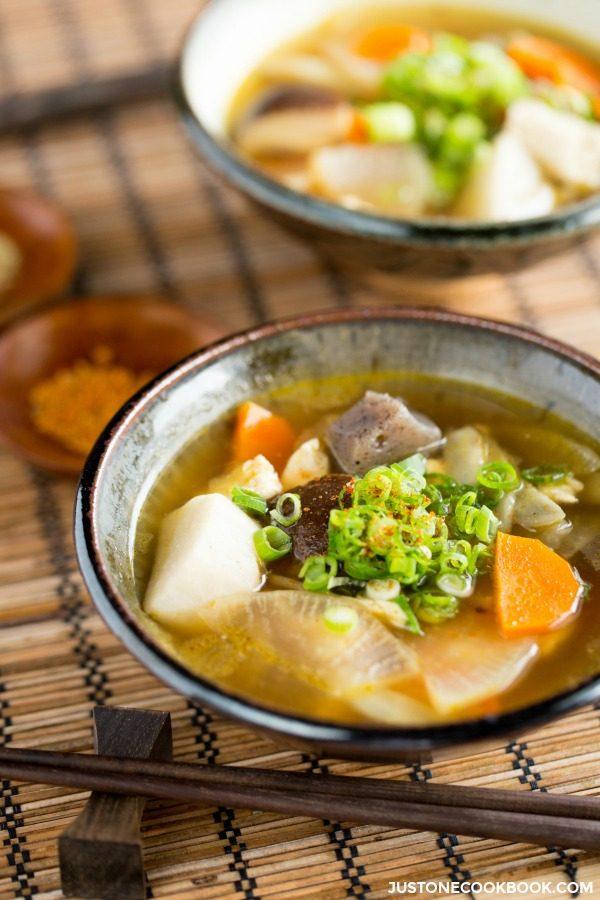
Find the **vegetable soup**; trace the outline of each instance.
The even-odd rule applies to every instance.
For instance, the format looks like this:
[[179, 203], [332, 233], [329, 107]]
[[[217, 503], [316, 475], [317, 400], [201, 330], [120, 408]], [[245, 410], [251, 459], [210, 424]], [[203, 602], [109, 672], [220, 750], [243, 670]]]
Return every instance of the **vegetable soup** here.
[[600, 189], [600, 67], [596, 49], [575, 45], [568, 35], [556, 34], [542, 25], [487, 11], [400, 3], [348, 9], [267, 56], [241, 87], [230, 112], [229, 134], [242, 155], [285, 186], [361, 211], [404, 218], [441, 216], [480, 221], [506, 221], [544, 216], [562, 205], [580, 200]]
[[518, 708], [571, 688], [600, 670], [600, 456], [590, 440], [546, 411], [497, 393], [456, 382], [402, 373], [382, 373], [301, 383], [251, 400], [199, 436], [160, 477], [148, 495], [136, 530], [135, 569], [144, 620], [169, 651], [197, 673], [236, 694], [277, 709], [317, 719], [415, 726], [461, 720]]

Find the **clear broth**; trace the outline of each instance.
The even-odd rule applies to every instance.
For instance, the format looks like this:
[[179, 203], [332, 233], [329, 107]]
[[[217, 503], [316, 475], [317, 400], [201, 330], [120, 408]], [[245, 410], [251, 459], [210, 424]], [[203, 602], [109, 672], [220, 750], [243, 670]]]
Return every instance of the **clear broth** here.
[[[529, 425], [541, 425], [591, 446], [591, 441], [549, 412], [505, 395], [458, 382], [403, 373], [390, 372], [302, 382], [255, 399], [287, 417], [299, 434], [327, 414], [344, 410], [370, 388], [402, 396], [412, 407], [432, 417], [444, 431], [467, 424], [487, 424], [506, 449], [518, 456], [524, 466], [552, 462], [544, 442], [532, 443], [529, 452], [523, 452], [523, 434]], [[355, 709], [292, 677], [255, 653], [240, 661], [235, 651], [211, 631], [190, 638], [170, 633], [139, 613], [172, 654], [194, 672], [245, 698], [282, 710], [314, 718], [346, 722], [373, 721], [360, 716]], [[572, 688], [600, 671], [600, 577], [578, 556], [571, 561], [592, 587], [575, 622], [541, 640], [541, 655], [514, 687], [500, 696], [497, 705], [484, 704], [456, 715], [444, 717], [444, 721], [469, 718], [491, 711], [504, 711], [527, 705]], [[165, 516], [192, 497], [205, 491], [210, 478], [222, 472], [229, 461], [232, 415], [201, 433], [159, 477], [144, 505], [136, 529], [134, 567], [141, 606], [152, 565], [158, 529]], [[576, 515], [588, 517], [600, 531], [600, 511], [581, 506]], [[416, 699], [424, 700], [419, 685], [411, 692]], [[494, 613], [482, 610], [481, 615], [490, 618]]]

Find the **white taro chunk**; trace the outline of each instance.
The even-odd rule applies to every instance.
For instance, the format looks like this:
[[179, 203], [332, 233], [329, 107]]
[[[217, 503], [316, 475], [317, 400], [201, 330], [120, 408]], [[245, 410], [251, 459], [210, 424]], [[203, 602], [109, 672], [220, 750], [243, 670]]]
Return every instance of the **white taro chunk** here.
[[[251, 649], [283, 668], [295, 677], [306, 681], [336, 696], [349, 697], [353, 692], [367, 687], [388, 684], [416, 674], [418, 667], [416, 654], [406, 643], [395, 636], [357, 600], [307, 592], [286, 590], [254, 593], [242, 593], [222, 598], [204, 606], [202, 612], [207, 625], [239, 645], [241, 652]], [[356, 623], [347, 632], [338, 632], [327, 626], [325, 612], [340, 605], [356, 612]]]
[[537, 163], [553, 178], [566, 185], [586, 190], [600, 189], [600, 125], [587, 121], [572, 113], [554, 109], [542, 100], [523, 98], [509, 106], [506, 127], [520, 139]]
[[492, 221], [508, 221], [535, 217], [545, 215], [552, 211], [555, 205], [555, 194], [553, 188], [543, 178], [540, 169], [523, 144], [512, 132], [501, 132], [491, 144], [483, 148], [474, 162], [454, 209], [455, 214], [468, 219]]
[[255, 457], [246, 461], [223, 475], [211, 479], [208, 486], [210, 492], [222, 494], [230, 498], [233, 487], [241, 487], [256, 493], [265, 499], [269, 499], [280, 493], [283, 488], [277, 472], [269, 460], [264, 455], [260, 454]]
[[250, 591], [260, 588], [263, 576], [254, 547], [253, 536], [259, 526], [231, 501], [219, 494], [197, 496], [166, 517], [160, 530], [154, 567], [144, 601], [145, 612], [162, 625], [187, 634], [200, 630], [204, 627], [202, 611], [204, 605], [217, 598], [243, 590]]
[[309, 169], [313, 189], [327, 198], [352, 208], [363, 209], [375, 209], [390, 215], [410, 216], [422, 214], [435, 197], [431, 166], [424, 152], [415, 144], [342, 144], [322, 148], [311, 155]]
[[526, 530], [533, 531], [553, 526], [565, 519], [565, 512], [557, 503], [540, 490], [531, 484], [524, 482], [521, 488], [517, 493], [513, 516], [514, 522]]
[[401, 399], [382, 393], [367, 391], [362, 399], [331, 424], [327, 434], [328, 443], [343, 472], [361, 474], [378, 465], [384, 465], [399, 461], [417, 452], [428, 453], [438, 448], [442, 441], [442, 433], [438, 426], [426, 417], [412, 412]]
[[480, 468], [486, 463], [496, 461], [511, 461], [510, 457], [490, 436], [484, 428], [468, 425], [452, 431], [447, 434], [443, 455], [446, 473], [460, 483], [465, 484], [475, 484]]
[[328, 455], [324, 449], [319, 438], [315, 437], [302, 443], [291, 455], [282, 473], [282, 482], [283, 490], [287, 490], [304, 485], [311, 481], [329, 474], [330, 470], [330, 463]]

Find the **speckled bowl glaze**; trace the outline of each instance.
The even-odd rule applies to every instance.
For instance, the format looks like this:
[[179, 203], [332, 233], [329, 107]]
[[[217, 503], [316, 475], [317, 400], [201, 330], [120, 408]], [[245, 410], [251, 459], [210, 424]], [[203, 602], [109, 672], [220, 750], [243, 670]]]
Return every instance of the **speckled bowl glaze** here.
[[416, 309], [396, 309], [384, 311], [365, 310], [326, 313], [269, 325], [227, 339], [189, 357], [144, 388], [119, 412], [100, 438], [85, 466], [76, 501], [75, 535], [78, 558], [87, 585], [102, 616], [128, 649], [166, 684], [197, 703], [206, 705], [284, 740], [331, 756], [371, 759], [427, 759], [434, 749], [517, 732], [531, 725], [600, 698], [600, 676], [564, 694], [522, 710], [452, 725], [418, 728], [347, 727], [273, 711], [222, 690], [194, 674], [171, 657], [142, 626], [133, 574], [132, 547], [139, 512], [158, 475], [196, 435], [244, 400], [271, 387], [292, 384], [299, 379], [380, 370], [403, 370], [445, 376], [502, 390], [527, 399], [543, 409], [550, 407], [566, 420], [577, 423], [595, 439], [600, 439], [600, 364], [574, 350], [522, 328], [448, 313]]
[[[562, 251], [587, 232], [600, 225], [600, 194], [578, 204], [567, 206], [548, 216], [508, 223], [468, 223], [451, 220], [417, 220], [395, 219], [354, 211], [288, 189], [242, 161], [226, 136], [227, 111], [240, 84], [267, 53], [341, 9], [373, 5], [374, 0], [306, 0], [296, 3], [273, 0], [210, 0], [188, 30], [181, 53], [174, 83], [175, 97], [192, 140], [210, 166], [287, 228], [308, 239], [345, 266], [382, 269], [389, 272], [421, 271], [430, 276], [462, 275], [477, 271], [510, 270]], [[600, 47], [600, 17], [594, 0], [485, 0], [485, 8], [524, 17], [562, 30]], [[482, 0], [460, 0], [460, 7], [482, 7]], [[399, 5], [403, 0], [377, 0], [377, 5]], [[435, 6], [456, 5], [455, 0], [438, 0]], [[429, 0], [409, 0], [412, 7]]]

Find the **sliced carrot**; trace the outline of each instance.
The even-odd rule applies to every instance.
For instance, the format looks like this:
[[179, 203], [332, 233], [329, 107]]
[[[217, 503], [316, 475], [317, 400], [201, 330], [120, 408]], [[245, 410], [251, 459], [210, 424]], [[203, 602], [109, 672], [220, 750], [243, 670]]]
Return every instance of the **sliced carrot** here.
[[347, 136], [347, 140], [352, 143], [365, 143], [368, 139], [368, 134], [365, 121], [359, 110], [355, 110], [351, 126]]
[[355, 44], [354, 49], [357, 54], [366, 58], [381, 62], [388, 62], [405, 52], [429, 52], [432, 44], [430, 35], [425, 30], [413, 26], [388, 24], [375, 26], [362, 34]]
[[507, 45], [506, 52], [519, 66], [529, 78], [545, 78], [556, 84], [570, 85], [592, 95], [600, 95], [600, 65], [569, 48], [549, 39], [533, 35], [525, 34], [516, 37]]
[[496, 612], [502, 633], [507, 637], [545, 634], [564, 624], [578, 611], [581, 594], [581, 585], [568, 562], [539, 540], [499, 532], [496, 542], [494, 569], [493, 574]]
[[242, 462], [261, 454], [265, 456], [277, 469], [283, 468], [292, 451], [295, 440], [295, 435], [291, 426], [286, 419], [251, 401], [242, 404], [237, 412], [233, 438], [233, 447], [235, 462]]

